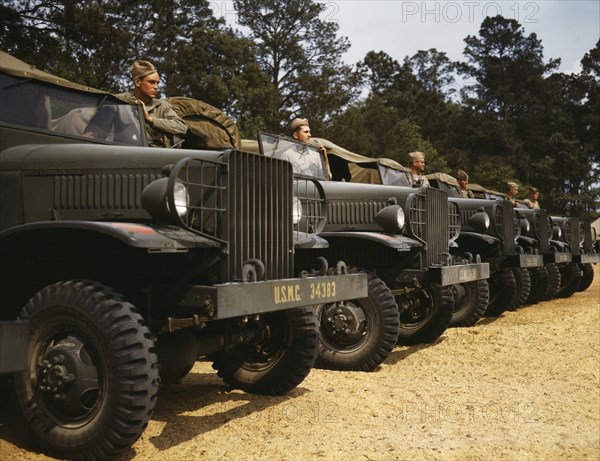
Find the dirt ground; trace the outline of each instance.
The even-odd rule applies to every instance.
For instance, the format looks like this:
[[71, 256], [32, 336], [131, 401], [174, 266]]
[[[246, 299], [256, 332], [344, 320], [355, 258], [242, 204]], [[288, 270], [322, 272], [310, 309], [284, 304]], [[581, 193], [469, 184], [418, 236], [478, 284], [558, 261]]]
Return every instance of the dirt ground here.
[[[207, 362], [199, 362], [181, 385], [165, 385], [161, 389], [154, 417], [142, 437], [118, 460], [410, 460], [600, 460], [600, 268], [597, 264], [593, 286], [567, 299], [557, 299], [522, 308], [495, 319], [485, 319], [469, 329], [449, 329], [435, 344], [415, 347], [398, 347], [377, 371], [369, 373], [314, 370], [298, 388], [284, 397], [263, 397], [227, 390]], [[0, 460], [52, 460], [40, 453], [17, 421], [11, 404], [5, 402], [0, 410]]]

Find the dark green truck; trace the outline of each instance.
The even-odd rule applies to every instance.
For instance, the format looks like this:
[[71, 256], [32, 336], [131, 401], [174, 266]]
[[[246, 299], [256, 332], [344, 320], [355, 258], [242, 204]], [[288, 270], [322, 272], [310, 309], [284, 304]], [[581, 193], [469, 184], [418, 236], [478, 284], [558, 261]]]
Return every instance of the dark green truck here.
[[[349, 273], [341, 261], [326, 269], [318, 259], [300, 275], [294, 270], [295, 247], [327, 245], [310, 229], [300, 229], [298, 187], [290, 163], [233, 149], [199, 150], [148, 148], [138, 105], [128, 105], [109, 94], [70, 82], [36, 69], [5, 53], [0, 53], [0, 255], [4, 268], [0, 285], [3, 296], [0, 305], [0, 372], [13, 381], [18, 404], [37, 438], [48, 451], [61, 458], [112, 458], [128, 448], [143, 432], [155, 406], [159, 382], [178, 382], [199, 359], [209, 360], [226, 384], [254, 393], [283, 394], [297, 386], [309, 373], [317, 357], [318, 327], [313, 306], [367, 295], [366, 275]], [[91, 139], [82, 135], [100, 116], [103, 129], [102, 139]]]

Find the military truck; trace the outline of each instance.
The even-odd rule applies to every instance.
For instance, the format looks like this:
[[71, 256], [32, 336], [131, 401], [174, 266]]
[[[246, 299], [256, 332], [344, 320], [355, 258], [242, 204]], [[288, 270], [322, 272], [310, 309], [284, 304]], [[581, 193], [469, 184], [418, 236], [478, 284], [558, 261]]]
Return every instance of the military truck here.
[[512, 203], [501, 195], [476, 186], [475, 189], [479, 198], [460, 198], [458, 181], [450, 175], [439, 173], [434, 173], [427, 176], [431, 186], [444, 190], [451, 196], [450, 200], [456, 201], [461, 210], [461, 233], [457, 241], [459, 251], [470, 251], [481, 256], [482, 260], [490, 263], [490, 300], [484, 315], [489, 316], [497, 316], [508, 310], [513, 310], [526, 303], [531, 293], [532, 273], [544, 265], [543, 255], [539, 254], [535, 248], [530, 246], [524, 247], [517, 243], [524, 224], [516, 213]]
[[583, 239], [581, 245], [580, 254], [575, 256], [575, 261], [578, 265], [581, 271], [581, 282], [578, 288], [578, 291], [584, 291], [592, 284], [594, 277], [594, 273], [593, 264], [597, 264], [600, 263], [600, 254], [593, 244], [597, 241], [596, 231], [589, 220], [584, 220], [580, 222], [581, 228], [581, 235], [583, 235]]
[[591, 229], [589, 222], [576, 218], [552, 216], [553, 232], [553, 237], [550, 241], [551, 249], [557, 252], [569, 253], [571, 258], [569, 262], [559, 265], [561, 282], [555, 296], [564, 298], [590, 286], [593, 279], [593, 269], [592, 264], [600, 261], [597, 254], [593, 251]]
[[[570, 297], [574, 292], [588, 288], [593, 280], [593, 269], [591, 265], [598, 261], [598, 256], [593, 247], [593, 237], [591, 223], [577, 219], [549, 215], [546, 209], [531, 209], [526, 205], [517, 201], [515, 211], [521, 223], [521, 233], [516, 241], [528, 254], [537, 254], [543, 256], [544, 266], [529, 267], [530, 283], [530, 293], [525, 302], [531, 304], [557, 297]], [[478, 185], [468, 184], [476, 197], [497, 200], [504, 195]]]
[[298, 276], [294, 269], [295, 246], [320, 240], [310, 229], [300, 229], [300, 202], [290, 163], [233, 149], [207, 150], [161, 149], [148, 147], [140, 106], [128, 105], [108, 93], [71, 82], [39, 70], [3, 52], [0, 56], [0, 256], [4, 265], [0, 319], [0, 373], [10, 373], [19, 406], [33, 433], [48, 451], [58, 457], [92, 459], [113, 457], [129, 447], [143, 432], [155, 407], [159, 382], [178, 382], [200, 358], [208, 360], [226, 384], [250, 392], [272, 395], [284, 394], [298, 385], [312, 369], [317, 355], [318, 329], [313, 305], [366, 296], [367, 276], [349, 273], [341, 260], [326, 268], [321, 260]]
[[[320, 177], [320, 186], [325, 191], [327, 216], [325, 225], [319, 235], [328, 241], [329, 248], [318, 251], [329, 260], [343, 259], [354, 271], [367, 273], [369, 277], [369, 296], [364, 299], [356, 299], [337, 306], [327, 302], [318, 309], [321, 337], [318, 365], [336, 369], [372, 369], [385, 359], [395, 344], [417, 344], [435, 341], [448, 327], [456, 303], [487, 302], [487, 281], [489, 266], [468, 255], [453, 258], [448, 248], [460, 233], [459, 212], [455, 205], [448, 202], [447, 193], [430, 188], [395, 187], [377, 184], [361, 184], [347, 181], [349, 161], [333, 153], [332, 142], [319, 138], [312, 138], [327, 149], [333, 182]], [[284, 137], [266, 133], [259, 133], [259, 145], [262, 155], [271, 157], [286, 149], [296, 149], [300, 154], [320, 158], [318, 150], [311, 145], [302, 145]], [[309, 250], [296, 253], [295, 264], [302, 269], [312, 257]], [[352, 160], [357, 160], [359, 156], [353, 153]]]

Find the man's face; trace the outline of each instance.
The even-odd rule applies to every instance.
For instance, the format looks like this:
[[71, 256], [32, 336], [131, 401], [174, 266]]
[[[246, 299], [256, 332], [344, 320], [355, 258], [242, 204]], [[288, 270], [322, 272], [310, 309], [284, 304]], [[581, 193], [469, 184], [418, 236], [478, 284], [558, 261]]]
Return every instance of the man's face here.
[[518, 193], [518, 188], [514, 186], [510, 186], [509, 189], [508, 194], [511, 196], [516, 196]]
[[304, 125], [306, 126], [302, 126], [297, 130], [292, 133], [293, 138], [301, 142], [305, 143], [309, 143], [311, 139], [311, 131], [309, 127], [309, 126]]
[[461, 189], [466, 190], [469, 182], [467, 179], [457, 179], [457, 181]]
[[421, 173], [425, 170], [425, 163], [427, 163], [423, 160], [418, 160], [413, 162], [413, 166], [416, 172]]
[[160, 80], [158, 73], [154, 73], [147, 76], [142, 79], [136, 78], [135, 81], [136, 87], [143, 97], [150, 99], [156, 98], [158, 94], [158, 87]]
[[537, 201], [539, 197], [539, 193], [537, 192], [531, 192], [530, 196], [531, 200]]

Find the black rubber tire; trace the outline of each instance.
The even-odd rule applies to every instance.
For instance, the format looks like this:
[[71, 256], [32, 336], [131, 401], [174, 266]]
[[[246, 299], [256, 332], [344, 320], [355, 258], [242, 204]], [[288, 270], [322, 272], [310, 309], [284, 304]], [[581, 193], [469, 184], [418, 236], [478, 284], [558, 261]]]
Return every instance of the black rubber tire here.
[[579, 265], [582, 276], [580, 284], [577, 291], [585, 291], [592, 284], [594, 277], [594, 271], [592, 263], [583, 263]]
[[60, 458], [77, 459], [111, 459], [130, 447], [144, 431], [155, 407], [159, 379], [157, 358], [153, 351], [154, 343], [146, 326], [134, 307], [120, 295], [109, 288], [94, 282], [78, 280], [61, 282], [44, 288], [31, 298], [21, 311], [20, 317], [29, 320], [30, 331], [28, 369], [15, 375], [15, 390], [20, 407], [34, 434], [51, 453]]
[[505, 268], [493, 273], [488, 280], [490, 287], [490, 301], [486, 310], [485, 316], [497, 317], [507, 310], [513, 303], [517, 295], [517, 283], [514, 274], [510, 268]]
[[263, 332], [263, 338], [252, 344], [238, 345], [229, 350], [212, 354], [213, 367], [224, 382], [231, 387], [241, 389], [250, 393], [265, 395], [283, 395], [298, 386], [306, 377], [315, 364], [318, 348], [318, 328], [314, 308], [310, 306], [260, 315], [260, 328]]
[[567, 298], [577, 292], [582, 280], [582, 274], [578, 264], [574, 263], [568, 263], [570, 264], [562, 265], [559, 267], [561, 275], [561, 286], [555, 296], [559, 298]]
[[449, 326], [454, 310], [454, 304], [452, 290], [448, 287], [430, 287], [412, 291], [407, 294], [397, 296], [396, 298], [400, 312], [400, 325], [397, 343], [403, 345], [412, 345], [433, 342], [439, 338]]
[[[331, 304], [317, 306], [316, 311], [320, 326], [319, 354], [317, 360], [317, 367], [338, 370], [373, 371], [387, 358], [396, 345], [399, 332], [399, 311], [393, 295], [385, 283], [372, 274], [368, 273], [368, 297], [346, 301], [339, 305]], [[344, 329], [353, 330], [353, 334], [345, 334]]]
[[454, 310], [450, 324], [450, 327], [468, 327], [473, 325], [485, 314], [489, 300], [489, 286], [486, 279], [462, 284], [454, 285], [451, 288], [453, 292], [454, 302]]
[[508, 310], [515, 310], [524, 305], [529, 296], [531, 289], [531, 280], [529, 272], [526, 268], [512, 268], [512, 272], [515, 277], [517, 292], [512, 304], [509, 306]]
[[528, 297], [525, 303], [528, 304], [537, 304], [542, 300], [545, 293], [548, 290], [549, 276], [548, 270], [546, 266], [542, 266], [538, 267], [528, 268], [531, 284], [531, 289]]
[[545, 266], [548, 272], [549, 277], [548, 280], [547, 288], [542, 298], [543, 301], [548, 301], [554, 298], [557, 294], [559, 289], [560, 289], [562, 277], [559, 268], [556, 264], [552, 263]]

